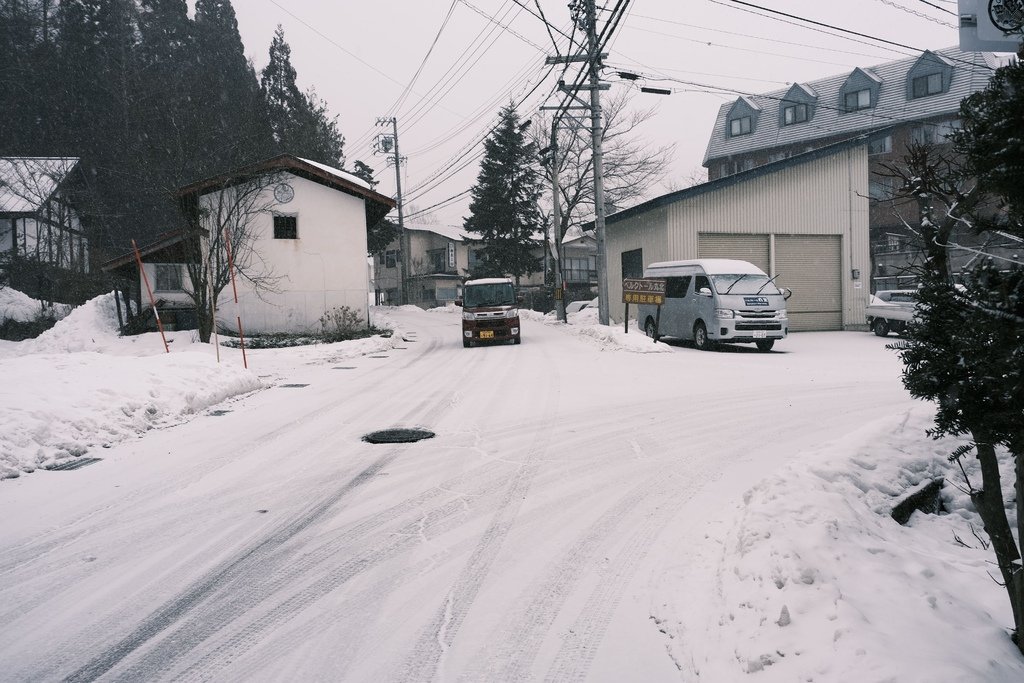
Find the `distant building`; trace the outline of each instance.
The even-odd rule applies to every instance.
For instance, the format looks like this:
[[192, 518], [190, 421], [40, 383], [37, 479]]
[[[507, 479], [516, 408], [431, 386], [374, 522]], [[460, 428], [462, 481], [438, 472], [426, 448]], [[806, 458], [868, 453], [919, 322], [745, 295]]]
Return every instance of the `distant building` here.
[[[406, 223], [405, 228], [408, 238], [410, 258], [409, 291], [409, 303], [426, 309], [451, 303], [460, 296], [462, 281], [467, 277], [475, 255], [466, 245], [466, 235], [457, 227], [445, 225], [423, 225]], [[402, 265], [401, 242], [397, 238], [381, 253], [375, 256], [373, 262], [373, 283], [376, 304], [397, 305], [401, 303], [401, 271]]]
[[76, 158], [30, 157], [0, 157], [0, 280], [34, 297], [52, 300], [76, 274], [89, 273], [89, 245], [76, 210], [70, 201], [68, 184], [80, 161]]
[[[947, 145], [950, 133], [958, 128], [960, 100], [985, 88], [998, 61], [992, 54], [949, 48], [847, 72], [763, 94], [744, 96], [722, 105], [709, 140], [703, 164], [711, 181], [869, 133], [868, 156], [872, 290], [897, 288], [914, 284], [908, 269], [921, 255], [903, 221], [913, 224], [918, 220], [916, 204], [894, 205], [892, 180], [881, 174], [884, 164], [902, 160], [912, 142]], [[989, 252], [1020, 251], [1020, 245], [1005, 235], [988, 235], [980, 240], [966, 234], [958, 237], [958, 244], [982, 246]], [[966, 265], [976, 254], [966, 249], [951, 254], [954, 267]]]

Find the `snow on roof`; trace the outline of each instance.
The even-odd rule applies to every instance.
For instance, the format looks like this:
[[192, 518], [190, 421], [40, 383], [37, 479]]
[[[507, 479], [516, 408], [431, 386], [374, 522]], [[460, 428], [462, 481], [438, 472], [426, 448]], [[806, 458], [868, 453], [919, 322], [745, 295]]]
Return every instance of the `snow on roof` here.
[[[799, 85], [814, 90], [820, 95], [813, 119], [803, 124], [784, 126], [774, 116], [761, 116], [752, 133], [733, 137], [727, 134], [727, 123], [730, 112], [737, 101], [742, 100], [767, 112], [777, 111], [792, 86], [757, 95], [742, 96], [721, 105], [711, 134], [703, 162], [705, 166], [716, 159], [846, 134], [850, 135], [906, 122], [944, 115], [957, 115], [961, 99], [986, 87], [998, 62], [992, 53], [968, 52], [953, 47], [937, 51], [925, 52], [914, 56], [861, 69], [868, 77], [880, 82], [877, 106], [852, 112], [840, 111], [840, 92], [854, 69]], [[948, 90], [943, 93], [914, 99], [907, 99], [906, 77], [924, 54], [930, 54], [952, 68], [952, 78]]]
[[686, 266], [702, 268], [706, 274], [765, 274], [758, 267], [746, 261], [731, 259], [694, 259], [690, 260], [658, 262], [650, 264], [647, 269], [649, 270], [678, 268]]
[[459, 226], [436, 224], [414, 224], [406, 223], [405, 226], [407, 230], [414, 230], [434, 233], [443, 237], [456, 241], [465, 241], [470, 237]]
[[372, 188], [369, 183], [359, 177], [345, 171], [320, 163], [308, 159], [296, 157], [301, 161], [305, 163], [316, 167], [326, 172], [339, 178], [372, 191]]
[[78, 163], [79, 158], [45, 157], [0, 157], [0, 213], [30, 213], [38, 210], [50, 197], [64, 179]]
[[510, 278], [483, 278], [479, 279], [465, 281], [464, 286], [476, 285], [499, 284], [511, 283], [512, 282]]

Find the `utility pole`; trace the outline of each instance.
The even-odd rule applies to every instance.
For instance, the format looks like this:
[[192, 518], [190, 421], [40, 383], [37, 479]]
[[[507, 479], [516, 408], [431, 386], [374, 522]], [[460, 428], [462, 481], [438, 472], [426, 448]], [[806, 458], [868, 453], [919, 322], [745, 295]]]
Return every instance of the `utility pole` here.
[[550, 150], [550, 155], [553, 209], [552, 222], [553, 222], [551, 235], [554, 249], [555, 268], [554, 266], [556, 295], [555, 302], [557, 319], [563, 322], [567, 321], [564, 296], [565, 296], [562, 266], [561, 225], [560, 192], [558, 175], [559, 165], [557, 134], [559, 120], [557, 115], [552, 118]]
[[393, 152], [393, 160], [388, 160], [394, 164], [396, 176], [396, 203], [398, 214], [398, 223], [400, 231], [400, 246], [401, 256], [400, 279], [400, 303], [404, 305], [410, 303], [409, 286], [410, 269], [409, 246], [408, 235], [404, 225], [404, 221], [401, 186], [401, 157], [399, 151], [397, 121], [395, 117], [385, 118], [377, 118], [376, 124], [380, 126], [391, 124], [393, 132], [389, 140], [386, 136], [380, 136], [377, 141], [376, 151], [382, 153]]
[[603, 325], [609, 325], [609, 295], [607, 273], [607, 254], [605, 236], [605, 216], [603, 170], [602, 134], [599, 72], [601, 61], [600, 48], [597, 35], [595, 0], [586, 0], [589, 67], [590, 105], [594, 176], [595, 222], [597, 249], [597, 267], [599, 306], [599, 322]]
[[[600, 91], [609, 89], [610, 85], [599, 81], [600, 61], [608, 55], [600, 52], [597, 33], [595, 0], [583, 0], [585, 15], [581, 21], [579, 1], [569, 5], [575, 19], [587, 31], [588, 45], [586, 54], [549, 57], [545, 60], [547, 64], [565, 64], [577, 62], [586, 62], [589, 73], [589, 83], [570, 86], [561, 81], [558, 88], [569, 95], [564, 105], [556, 107], [541, 107], [542, 110], [555, 108], [555, 121], [572, 109], [590, 109], [594, 179], [595, 218], [599, 307], [599, 323], [609, 325], [609, 311], [605, 232], [604, 188]], [[590, 90], [589, 104], [575, 95], [578, 90]]]

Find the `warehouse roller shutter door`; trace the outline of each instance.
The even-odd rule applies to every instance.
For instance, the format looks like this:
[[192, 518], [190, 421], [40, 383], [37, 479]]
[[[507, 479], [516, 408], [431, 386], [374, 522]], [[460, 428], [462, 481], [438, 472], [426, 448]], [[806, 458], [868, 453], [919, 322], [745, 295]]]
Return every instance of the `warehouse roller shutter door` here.
[[792, 290], [793, 294], [787, 303], [791, 331], [842, 330], [841, 261], [841, 237], [834, 235], [775, 235], [775, 271], [779, 275], [776, 281], [780, 287], [786, 287]]
[[735, 234], [713, 233], [698, 233], [698, 252], [699, 258], [711, 258], [734, 259], [746, 261], [755, 265], [766, 273], [770, 271], [769, 246], [769, 236], [762, 234]]

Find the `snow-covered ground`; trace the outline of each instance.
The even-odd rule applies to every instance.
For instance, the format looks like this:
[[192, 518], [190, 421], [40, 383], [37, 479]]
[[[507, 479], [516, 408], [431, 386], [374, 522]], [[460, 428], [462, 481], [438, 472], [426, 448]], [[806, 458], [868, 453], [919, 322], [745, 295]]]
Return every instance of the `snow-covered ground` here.
[[[0, 551], [0, 681], [72, 679], [387, 680], [1016, 681], [1024, 680], [1024, 661], [1006, 637], [1011, 614], [958, 469], [945, 458], [960, 442], [928, 440], [931, 408], [901, 390], [898, 360], [870, 333], [796, 333], [767, 355], [743, 348], [707, 353], [596, 325], [596, 311], [573, 314], [569, 325], [525, 312], [523, 346], [461, 349], [457, 309], [375, 308], [373, 323], [396, 330], [392, 337], [249, 353], [246, 371], [239, 351], [198, 344], [189, 332], [170, 332], [170, 355], [156, 334], [119, 339], [110, 300], [101, 297], [78, 309], [39, 339], [0, 346]], [[914, 514], [904, 527], [888, 516], [894, 501], [934, 477], [945, 477], [942, 515]], [[361, 433], [396, 424], [430, 427], [438, 437], [416, 444], [381, 447], [359, 442]], [[77, 471], [40, 471], [83, 456], [103, 459]], [[976, 485], [979, 478], [969, 457], [963, 462]]]

